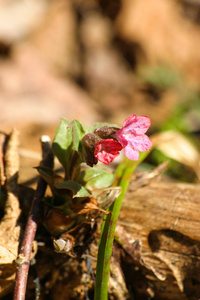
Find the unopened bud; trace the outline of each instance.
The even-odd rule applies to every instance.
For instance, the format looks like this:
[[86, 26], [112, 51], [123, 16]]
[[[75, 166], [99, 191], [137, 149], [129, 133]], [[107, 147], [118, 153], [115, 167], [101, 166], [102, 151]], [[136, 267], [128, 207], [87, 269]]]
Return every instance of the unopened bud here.
[[87, 164], [88, 165], [92, 167], [95, 163], [96, 165], [98, 161], [96, 157], [94, 156], [95, 144], [101, 140], [102, 139], [93, 133], [88, 133], [90, 134], [86, 134], [82, 139], [83, 148], [82, 149], [82, 155], [84, 160]]
[[97, 135], [102, 139], [108, 139], [113, 138], [115, 133], [120, 129], [116, 127], [111, 127], [105, 126], [103, 127], [98, 128], [93, 132]]

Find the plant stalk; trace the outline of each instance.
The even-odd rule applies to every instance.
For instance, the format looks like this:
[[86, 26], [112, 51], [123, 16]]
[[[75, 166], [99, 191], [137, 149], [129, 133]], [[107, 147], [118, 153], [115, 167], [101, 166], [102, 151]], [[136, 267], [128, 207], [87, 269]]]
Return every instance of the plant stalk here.
[[121, 188], [121, 193], [110, 207], [109, 210], [112, 213], [104, 216], [102, 226], [98, 252], [96, 272], [95, 295], [94, 300], [108, 300], [108, 284], [110, 273], [110, 264], [112, 252], [112, 246], [115, 234], [115, 229], [122, 203], [130, 182], [133, 173], [138, 164], [142, 162], [146, 157], [148, 155], [149, 151], [148, 152], [144, 152], [140, 154], [140, 159], [137, 161], [131, 161], [125, 158], [124, 162], [119, 165], [116, 171], [116, 176], [115, 185], [119, 185]]

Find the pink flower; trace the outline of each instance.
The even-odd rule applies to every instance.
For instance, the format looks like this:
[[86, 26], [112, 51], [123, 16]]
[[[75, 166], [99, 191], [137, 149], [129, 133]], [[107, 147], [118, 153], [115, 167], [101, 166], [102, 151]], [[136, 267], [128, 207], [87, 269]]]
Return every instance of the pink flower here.
[[107, 165], [114, 160], [114, 158], [120, 154], [119, 151], [121, 151], [123, 147], [122, 146], [120, 143], [112, 139], [102, 139], [102, 140], [96, 143], [95, 147], [94, 156], [101, 162], [102, 162]]
[[143, 152], [149, 150], [152, 146], [152, 142], [145, 133], [146, 133], [151, 124], [151, 122], [149, 118], [145, 116], [138, 116], [138, 117], [134, 114], [133, 114], [127, 118], [124, 122], [122, 128], [115, 133], [115, 136], [125, 150], [125, 156], [131, 160], [138, 160], [139, 158], [139, 151]]
[[121, 151], [124, 147], [126, 157], [130, 159], [135, 161], [139, 159], [139, 151], [142, 152], [149, 150], [152, 146], [152, 142], [145, 133], [151, 125], [151, 122], [149, 118], [145, 116], [137, 116], [133, 114], [125, 120], [121, 129], [116, 131], [115, 133], [111, 133], [110, 136], [114, 138], [103, 139], [95, 144], [94, 157], [105, 164], [109, 165], [109, 163], [113, 161], [115, 157], [119, 155], [119, 151]]

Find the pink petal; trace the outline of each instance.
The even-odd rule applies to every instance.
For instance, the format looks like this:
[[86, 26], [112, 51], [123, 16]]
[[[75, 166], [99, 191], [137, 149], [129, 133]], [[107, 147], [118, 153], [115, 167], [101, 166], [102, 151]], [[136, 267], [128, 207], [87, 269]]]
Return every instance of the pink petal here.
[[135, 150], [133, 150], [133, 148], [129, 145], [127, 145], [124, 150], [125, 152], [125, 156], [129, 159], [135, 161], [137, 161], [139, 158], [139, 152]]
[[96, 157], [98, 160], [99, 161], [107, 165], [113, 161], [116, 156], [114, 156], [105, 152], [104, 150], [103, 152], [99, 152], [96, 156]]
[[128, 118], [127, 117], [123, 123], [123, 127], [125, 127], [129, 126], [134, 122], [135, 122], [137, 118], [136, 114], [134, 114], [130, 115]]
[[140, 135], [134, 136], [129, 134], [126, 138], [128, 141], [128, 145], [133, 148], [133, 149], [137, 151], [141, 151], [141, 152], [149, 150], [152, 146], [152, 142], [147, 135]]
[[115, 133], [115, 137], [118, 139], [120, 143], [123, 147], [124, 148], [128, 143], [129, 142], [125, 139], [127, 138], [124, 138], [123, 133], [123, 128], [119, 130]]
[[114, 140], [110, 139], [107, 139], [103, 140], [99, 141], [101, 142], [96, 143], [95, 147], [94, 156], [100, 161], [107, 165], [114, 160], [115, 157], [119, 155], [119, 151], [123, 150], [122, 149], [122, 145], [118, 142]]
[[125, 135], [130, 133], [133, 134], [141, 135], [145, 133], [147, 131], [151, 124], [151, 122], [149, 118], [145, 116], [138, 116], [138, 117], [134, 114], [133, 114], [126, 119], [123, 124], [123, 134]]

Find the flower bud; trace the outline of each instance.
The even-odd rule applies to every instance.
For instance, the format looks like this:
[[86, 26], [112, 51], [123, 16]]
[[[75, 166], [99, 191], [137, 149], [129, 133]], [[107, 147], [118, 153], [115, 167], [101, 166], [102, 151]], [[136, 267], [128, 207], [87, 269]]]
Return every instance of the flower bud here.
[[83, 159], [87, 164], [88, 165], [92, 167], [93, 165], [98, 163], [98, 159], [94, 156], [94, 152], [96, 143], [100, 141], [102, 139], [96, 135], [97, 134], [91, 133], [90, 133], [85, 135], [84, 136], [82, 139], [82, 146], [83, 144], [82, 151], [82, 155]]
[[116, 127], [111, 127], [106, 126], [98, 128], [93, 132], [101, 138], [104, 139], [114, 138], [115, 133], [120, 129]]

